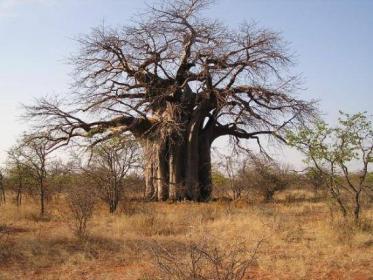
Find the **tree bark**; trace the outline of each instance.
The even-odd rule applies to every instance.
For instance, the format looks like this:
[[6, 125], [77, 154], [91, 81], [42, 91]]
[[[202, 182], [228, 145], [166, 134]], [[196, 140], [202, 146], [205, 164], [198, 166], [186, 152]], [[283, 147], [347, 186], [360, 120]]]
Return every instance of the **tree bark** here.
[[18, 188], [17, 190], [16, 199], [16, 205], [17, 207], [21, 206], [22, 202], [22, 188]]
[[163, 145], [157, 144], [155, 149], [144, 149], [144, 158], [145, 194], [145, 198], [150, 201], [154, 200], [163, 201], [168, 199], [174, 201], [188, 200], [199, 201], [206, 201], [210, 199], [212, 190], [211, 173], [210, 144], [199, 145], [198, 137], [194, 137], [194, 141], [187, 141], [183, 139], [176, 141], [167, 141]]
[[16, 205], [17, 207], [21, 206], [22, 202], [22, 198], [23, 184], [23, 178], [20, 176], [18, 176], [18, 184], [16, 198]]
[[184, 169], [185, 169], [184, 162], [184, 151], [185, 146], [184, 144], [184, 140], [180, 140], [180, 143], [174, 142], [170, 144], [169, 168], [169, 199], [174, 201], [179, 200], [185, 199], [186, 194], [185, 189], [185, 184], [184, 180], [185, 176]]
[[201, 114], [198, 110], [190, 122], [187, 131], [186, 139], [187, 143], [186, 152], [187, 150], [186, 161], [186, 190], [188, 198], [194, 201], [199, 201], [200, 197], [199, 170], [199, 159], [200, 161], [199, 154], [199, 135], [201, 123], [202, 122], [200, 114]]
[[204, 137], [201, 137], [199, 145], [199, 174], [200, 196], [200, 201], [207, 201], [211, 199], [213, 186], [212, 184], [211, 161], [211, 137], [207, 137], [205, 134]]
[[111, 194], [109, 198], [109, 211], [112, 215], [115, 212], [119, 203], [120, 197], [120, 186], [118, 186], [118, 182], [114, 182], [111, 186], [110, 194]]
[[150, 201], [155, 200], [157, 200], [158, 195], [157, 194], [157, 186], [155, 178], [156, 178], [157, 166], [157, 155], [155, 152], [155, 145], [152, 140], [146, 139], [143, 144], [144, 160], [144, 166], [145, 188], [145, 199]]
[[338, 205], [343, 216], [343, 217], [347, 217], [347, 210], [341, 198], [339, 193], [336, 192], [333, 188], [332, 186], [329, 190], [332, 196], [336, 201]]
[[361, 210], [360, 203], [360, 195], [361, 191], [357, 191], [355, 194], [355, 202], [354, 213], [355, 223], [357, 224], [359, 223], [360, 215], [360, 208]]
[[0, 204], [3, 203], [5, 204], [6, 200], [5, 191], [3, 179], [2, 175], [1, 174], [0, 181]]
[[0, 191], [0, 204], [3, 203], [5, 204], [6, 201], [5, 190], [3, 186], [1, 186]]
[[169, 195], [168, 174], [168, 166], [167, 145], [166, 141], [161, 141], [158, 146], [156, 150], [157, 154], [157, 173], [156, 171], [157, 188], [158, 200], [160, 201], [164, 201], [168, 199]]
[[178, 133], [169, 134], [157, 137], [153, 135], [143, 142], [144, 156], [145, 196], [146, 200], [154, 200], [163, 201], [168, 199], [174, 201], [188, 200], [197, 201], [207, 201], [211, 199], [212, 189], [211, 162], [211, 146], [213, 139], [212, 127], [208, 128], [202, 129], [202, 125], [201, 114], [197, 114], [189, 121], [189, 125]]
[[40, 216], [42, 216], [43, 217], [45, 213], [45, 190], [44, 179], [40, 179]]

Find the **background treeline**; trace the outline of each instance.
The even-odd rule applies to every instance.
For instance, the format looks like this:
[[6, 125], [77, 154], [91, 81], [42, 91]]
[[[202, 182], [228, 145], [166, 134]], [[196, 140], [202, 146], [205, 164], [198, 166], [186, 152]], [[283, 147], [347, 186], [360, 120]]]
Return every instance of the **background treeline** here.
[[[89, 201], [93, 204], [99, 201], [105, 204], [109, 213], [114, 213], [121, 203], [125, 204], [127, 200], [146, 200], [144, 179], [142, 165], [144, 155], [138, 143], [132, 138], [115, 138], [103, 143], [96, 144], [92, 149], [73, 153], [63, 161], [50, 156], [42, 142], [31, 141], [26, 137], [9, 151], [6, 166], [2, 173], [1, 182], [1, 192], [2, 203], [6, 200], [12, 201], [18, 206], [22, 205], [24, 196], [27, 196], [40, 203], [40, 216], [47, 214], [47, 205], [57, 199], [69, 199], [71, 208], [77, 207], [78, 203], [85, 204]], [[264, 154], [247, 153], [245, 157], [232, 151], [231, 155], [216, 153], [212, 171], [212, 179], [214, 188], [213, 199], [218, 200], [245, 200], [253, 203], [258, 202], [269, 203], [274, 202], [275, 195], [288, 190], [305, 190], [314, 192], [314, 201], [324, 201], [329, 205], [332, 212], [340, 212], [346, 218], [354, 218], [358, 223], [360, 213], [372, 200], [373, 172], [359, 170], [340, 172], [336, 170], [332, 173], [325, 168], [317, 167], [310, 165], [302, 171], [293, 170], [290, 166], [278, 162]], [[355, 193], [347, 187], [361, 184], [358, 201]], [[301, 197], [295, 197], [289, 192], [285, 197], [287, 201], [303, 199]], [[360, 211], [356, 217], [357, 206]]]

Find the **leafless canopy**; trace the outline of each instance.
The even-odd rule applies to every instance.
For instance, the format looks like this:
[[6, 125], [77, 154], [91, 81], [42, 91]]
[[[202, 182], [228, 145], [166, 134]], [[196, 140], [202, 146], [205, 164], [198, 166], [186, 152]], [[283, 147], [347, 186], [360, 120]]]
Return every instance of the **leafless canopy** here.
[[288, 74], [288, 68], [291, 64], [286, 47], [279, 34], [257, 27], [253, 24], [243, 24], [238, 30], [229, 28], [219, 22], [203, 18], [202, 10], [209, 5], [209, 1], [202, 0], [165, 1], [162, 5], [152, 7], [131, 26], [113, 29], [102, 26], [93, 30], [90, 34], [79, 39], [81, 50], [71, 61], [75, 67], [73, 100], [69, 106], [61, 100], [42, 99], [33, 106], [27, 107], [27, 118], [39, 120], [37, 130], [47, 130], [53, 149], [68, 144], [73, 137], [90, 137], [96, 143], [130, 132], [143, 143], [147, 161], [145, 165], [146, 196], [150, 199], [177, 199], [208, 200], [211, 196], [211, 143], [220, 136], [232, 136], [237, 142], [241, 139], [254, 139], [260, 144], [259, 137], [263, 135], [273, 136], [278, 140], [284, 140], [281, 135], [284, 128], [303, 121], [313, 115], [313, 103], [296, 98], [292, 93], [297, 86], [297, 78]]
[[114, 138], [107, 142], [98, 144], [94, 147], [89, 164], [84, 170], [92, 182], [91, 184], [97, 188], [100, 198], [109, 205], [110, 213], [113, 213], [117, 208], [118, 204], [123, 197], [125, 186], [125, 177], [129, 175], [130, 172], [136, 170], [140, 161], [140, 157], [139, 148], [136, 142], [125, 137], [118, 138]]
[[166, 2], [160, 5], [152, 7], [131, 26], [112, 29], [104, 26], [93, 29], [89, 35], [79, 38], [80, 52], [71, 60], [76, 69], [74, 73], [75, 99], [69, 104], [57, 99], [41, 99], [35, 105], [27, 107], [27, 116], [41, 121], [42, 127], [50, 132], [50, 138], [56, 145], [67, 144], [72, 137], [79, 136], [86, 137], [95, 135], [100, 140], [129, 131], [137, 135], [154, 135], [154, 131], [166, 133], [175, 129], [182, 129], [186, 121], [183, 115], [190, 119], [198, 115], [203, 120], [205, 127], [210, 126], [214, 128], [214, 138], [224, 135], [230, 135], [237, 138], [255, 138], [263, 134], [279, 136], [282, 127], [304, 119], [314, 110], [312, 104], [299, 99], [290, 94], [297, 85], [297, 78], [288, 74], [288, 68], [291, 64], [285, 44], [279, 34], [265, 29], [260, 29], [254, 24], [244, 24], [238, 29], [231, 29], [216, 21], [203, 18], [200, 12], [211, 2], [204, 0], [179, 0]]

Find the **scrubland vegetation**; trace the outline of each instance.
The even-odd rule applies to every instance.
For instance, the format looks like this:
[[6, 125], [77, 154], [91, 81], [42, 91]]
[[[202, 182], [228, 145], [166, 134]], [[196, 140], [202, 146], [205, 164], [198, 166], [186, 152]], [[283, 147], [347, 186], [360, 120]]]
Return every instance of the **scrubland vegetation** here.
[[[70, 60], [74, 70], [71, 95], [41, 98], [24, 108], [23, 115], [30, 127], [10, 150], [0, 177], [0, 279], [120, 279], [221, 280], [268, 279], [373, 279], [373, 175], [370, 165], [373, 161], [373, 128], [370, 113], [341, 114], [336, 124], [329, 125], [321, 119], [317, 101], [304, 99], [295, 93], [299, 86], [298, 76], [290, 74], [291, 58], [288, 48], [280, 34], [249, 23], [234, 30], [218, 21], [203, 18], [200, 13], [212, 3], [205, 0], [176, 0], [153, 6], [131, 26], [115, 28], [99, 27], [77, 39], [81, 50]], [[303, 153], [306, 169], [298, 170], [285, 160], [278, 162], [268, 155], [266, 147], [274, 145], [289, 145]], [[226, 146], [213, 146], [213, 141], [224, 136]]]
[[[92, 218], [87, 224], [88, 236], [75, 235], [74, 214], [70, 211], [65, 195], [59, 195], [48, 202], [48, 214], [40, 219], [37, 204], [28, 196], [22, 205], [18, 208], [10, 201], [1, 206], [0, 279], [369, 279], [373, 272], [371, 264], [373, 249], [372, 223], [373, 209], [369, 208], [364, 211], [361, 226], [357, 227], [332, 212], [324, 198], [309, 190], [293, 189], [276, 194], [273, 203], [261, 203], [262, 196], [253, 200], [241, 199], [234, 201], [221, 199], [208, 203], [160, 203], [135, 201], [122, 201], [116, 214], [109, 214], [104, 204], [97, 203]], [[232, 273], [226, 277], [222, 276], [231, 269], [243, 265], [246, 269], [244, 278], [234, 278]], [[206, 278], [192, 277], [192, 265]], [[208, 270], [219, 266], [219, 277]]]

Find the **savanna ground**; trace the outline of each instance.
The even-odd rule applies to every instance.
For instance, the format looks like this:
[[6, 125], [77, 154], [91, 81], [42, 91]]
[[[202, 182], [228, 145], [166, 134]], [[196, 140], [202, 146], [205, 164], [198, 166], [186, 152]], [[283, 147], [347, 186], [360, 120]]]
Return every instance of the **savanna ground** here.
[[[48, 217], [39, 219], [37, 202], [29, 198], [18, 208], [9, 202], [1, 206], [0, 279], [159, 279], [158, 268], [154, 248], [167, 248], [168, 252], [177, 252], [186, 245], [194, 243], [198, 244], [202, 240], [210, 240], [216, 249], [227, 253], [238, 244], [248, 248], [246, 252], [250, 260], [245, 279], [373, 279], [373, 246], [372, 223], [373, 209], [365, 209], [361, 226], [357, 228], [341, 222], [339, 218], [331, 214], [328, 204], [314, 196], [312, 192], [292, 190], [276, 195], [274, 203], [263, 203], [243, 200], [231, 201], [221, 199], [210, 203], [150, 203], [134, 201], [122, 203], [121, 209], [115, 215], [110, 215], [104, 205], [98, 205], [89, 226], [89, 237], [83, 241], [76, 238], [71, 229], [71, 215], [64, 199], [59, 198], [48, 202]], [[176, 258], [177, 262], [183, 263], [182, 256]]]

